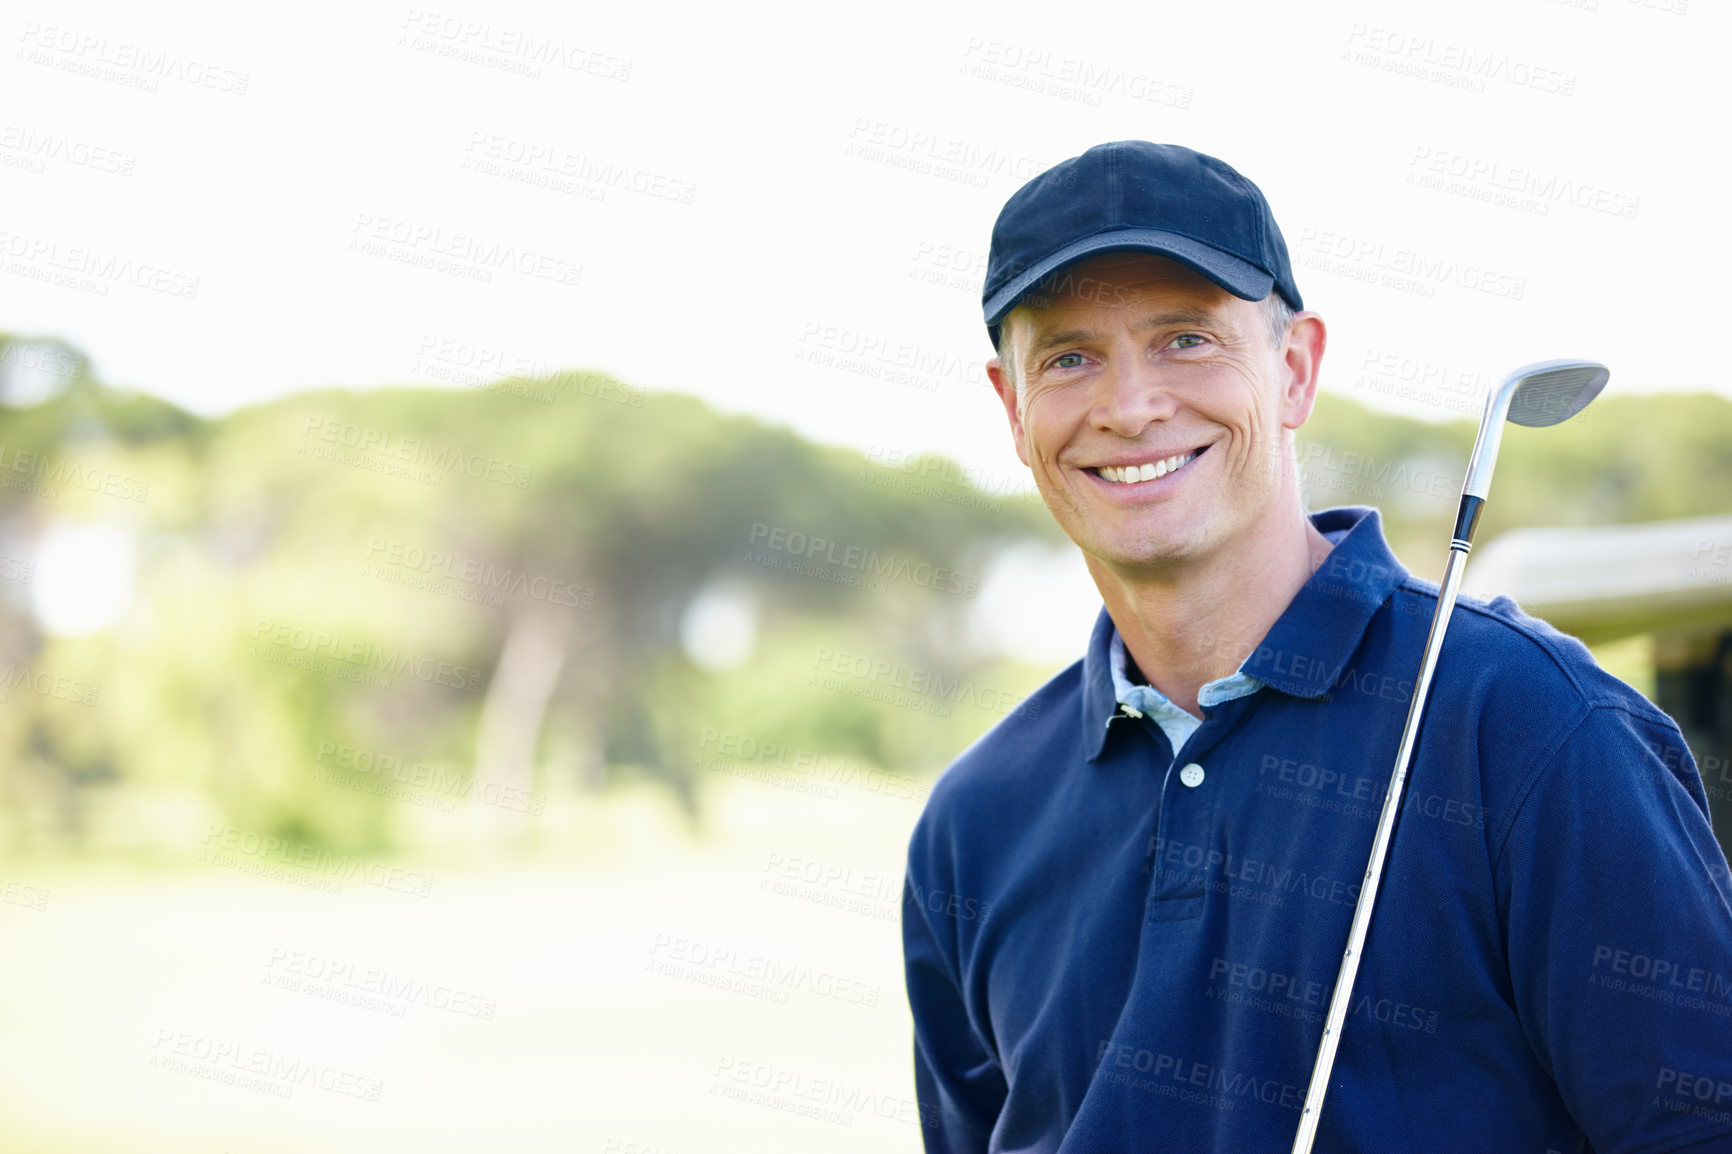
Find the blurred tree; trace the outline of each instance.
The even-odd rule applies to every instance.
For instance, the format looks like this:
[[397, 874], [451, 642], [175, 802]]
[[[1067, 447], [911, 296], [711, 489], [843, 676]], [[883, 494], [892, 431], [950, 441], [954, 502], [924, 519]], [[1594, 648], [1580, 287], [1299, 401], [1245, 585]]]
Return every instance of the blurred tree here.
[[[673, 394], [646, 395], [600, 373], [575, 373], [464, 390], [396, 389], [309, 392], [205, 421], [158, 400], [102, 387], [77, 351], [49, 342], [52, 387], [6, 390], [9, 340], [0, 336], [0, 482], [0, 671], [17, 682], [0, 704], [0, 802], [13, 844], [105, 833], [98, 799], [118, 790], [207, 799], [212, 821], [351, 852], [385, 848], [429, 812], [492, 800], [506, 830], [528, 792], [593, 788], [634, 773], [665, 781], [696, 814], [723, 732], [787, 758], [827, 758], [914, 776], [934, 772], [1052, 671], [986, 660], [956, 644], [976, 584], [998, 552], [1020, 541], [1063, 542], [1037, 502], [981, 492], [942, 458], [875, 460]], [[1724, 512], [1732, 486], [1732, 403], [1717, 397], [1612, 397], [1541, 437], [1510, 429], [1483, 537], [1519, 524], [1595, 524]], [[1325, 396], [1298, 447], [1313, 505], [1368, 502], [1383, 508], [1391, 539], [1410, 567], [1432, 574], [1440, 561], [1473, 428], [1390, 416]], [[32, 569], [57, 530], [91, 524], [115, 527], [130, 543], [130, 608], [113, 623], [85, 631], [50, 628]], [[838, 654], [860, 655], [895, 672], [878, 681], [825, 675]], [[719, 657], [687, 653], [707, 628], [727, 642]]]

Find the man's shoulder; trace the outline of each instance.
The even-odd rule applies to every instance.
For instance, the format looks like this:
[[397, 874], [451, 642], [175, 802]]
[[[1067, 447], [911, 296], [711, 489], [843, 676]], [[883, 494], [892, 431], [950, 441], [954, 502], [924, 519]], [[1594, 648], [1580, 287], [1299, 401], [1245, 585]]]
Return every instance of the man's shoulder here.
[[[1501, 594], [1485, 599], [1459, 596], [1439, 662], [1435, 694], [1472, 692], [1483, 708], [1497, 699], [1519, 712], [1530, 732], [1548, 719], [1566, 725], [1600, 709], [1622, 711], [1641, 721], [1668, 729], [1675, 728], [1670, 718], [1633, 687], [1604, 670], [1580, 640], [1525, 612], [1515, 600]], [[1418, 622], [1417, 630], [1427, 628], [1437, 605], [1438, 586], [1410, 575], [1392, 593], [1396, 618]]]

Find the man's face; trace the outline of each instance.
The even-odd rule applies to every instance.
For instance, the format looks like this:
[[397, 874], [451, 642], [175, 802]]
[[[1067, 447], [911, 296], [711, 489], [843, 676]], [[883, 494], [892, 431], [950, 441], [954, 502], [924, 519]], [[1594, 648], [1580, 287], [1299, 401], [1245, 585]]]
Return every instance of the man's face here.
[[1285, 430], [1297, 428], [1310, 414], [1323, 342], [1321, 321], [1302, 313], [1279, 346], [1272, 341], [1262, 305], [1240, 299], [1182, 265], [1151, 254], [1112, 252], [1059, 273], [1060, 295], [1026, 300], [1005, 319], [1003, 332], [1019, 381], [1009, 381], [995, 360], [988, 371], [1006, 409], [1020, 459], [1030, 467], [1042, 496], [1062, 528], [1090, 557], [1116, 571], [1164, 570], [1252, 540], [1286, 511], [1276, 505], [1284, 482]]

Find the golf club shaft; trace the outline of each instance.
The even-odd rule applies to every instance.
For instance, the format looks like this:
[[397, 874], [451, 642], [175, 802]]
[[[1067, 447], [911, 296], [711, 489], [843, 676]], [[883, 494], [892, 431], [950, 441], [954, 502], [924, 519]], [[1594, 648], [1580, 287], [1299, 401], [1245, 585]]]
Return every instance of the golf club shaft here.
[[1532, 363], [1513, 372], [1488, 397], [1464, 485], [1439, 597], [1376, 832], [1292, 1150], [1292, 1154], [1311, 1154], [1345, 1022], [1350, 1010], [1358, 972], [1433, 677], [1479, 518], [1488, 494], [1505, 420], [1529, 427], [1548, 427], [1575, 416], [1601, 392], [1609, 378], [1609, 370], [1597, 361], [1557, 360]]
[[1458, 525], [1458, 535], [1451, 545], [1436, 612], [1428, 635], [1420, 672], [1416, 682], [1395, 764], [1379, 818], [1363, 883], [1357, 900], [1349, 937], [1328, 1011], [1292, 1154], [1311, 1154], [1344, 1023], [1350, 1009], [1355, 980], [1402, 799], [1429, 688], [1457, 594], [1470, 546], [1471, 530], [1463, 535]]

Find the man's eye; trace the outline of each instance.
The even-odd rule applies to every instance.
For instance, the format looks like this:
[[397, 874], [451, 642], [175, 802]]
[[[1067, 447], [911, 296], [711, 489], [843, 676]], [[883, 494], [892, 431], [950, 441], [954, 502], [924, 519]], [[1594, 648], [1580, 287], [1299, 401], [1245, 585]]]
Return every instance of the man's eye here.
[[1067, 353], [1060, 355], [1053, 360], [1052, 367], [1065, 369], [1082, 367], [1083, 359], [1082, 353]]
[[1173, 343], [1178, 347], [1185, 348], [1189, 348], [1196, 347], [1204, 343], [1204, 338], [1196, 334], [1185, 334], [1175, 338]]

